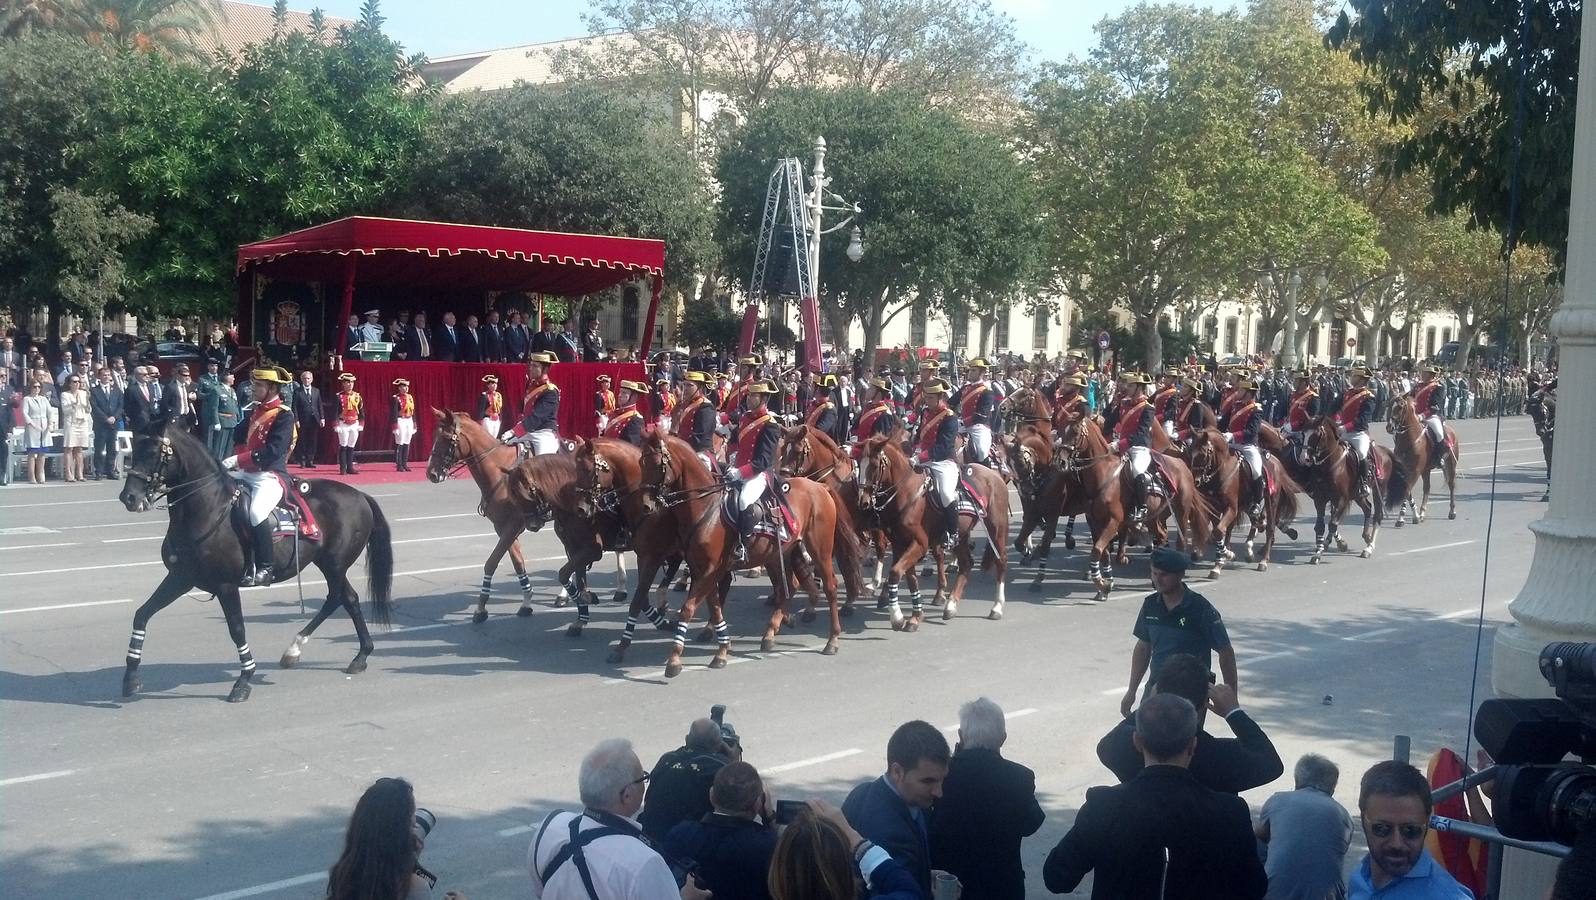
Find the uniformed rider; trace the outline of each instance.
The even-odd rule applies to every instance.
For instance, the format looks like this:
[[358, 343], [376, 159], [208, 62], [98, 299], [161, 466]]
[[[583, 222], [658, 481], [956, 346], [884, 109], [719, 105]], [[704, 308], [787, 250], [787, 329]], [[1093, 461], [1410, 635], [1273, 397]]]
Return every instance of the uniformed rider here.
[[1267, 489], [1265, 480], [1262, 453], [1257, 443], [1259, 428], [1264, 419], [1262, 409], [1257, 400], [1257, 384], [1250, 380], [1242, 380], [1236, 384], [1237, 399], [1227, 427], [1227, 439], [1232, 449], [1238, 451], [1246, 465], [1253, 483], [1255, 499], [1252, 514], [1260, 515]]
[[1431, 442], [1431, 457], [1443, 465], [1451, 454], [1451, 450], [1446, 441], [1442, 417], [1445, 411], [1445, 399], [1441, 384], [1437, 377], [1440, 371], [1432, 366], [1424, 366], [1421, 370], [1421, 382], [1413, 391], [1413, 409], [1422, 421]]
[[527, 366], [529, 389], [525, 398], [523, 419], [513, 430], [513, 436], [509, 443], [530, 443], [533, 455], [544, 455], [559, 452], [558, 416], [560, 396], [558, 387], [548, 381], [548, 370], [557, 358], [553, 353], [535, 352], [529, 355]]
[[921, 395], [926, 404], [916, 446], [916, 461], [928, 470], [933, 483], [935, 497], [944, 515], [943, 548], [951, 550], [958, 541], [959, 517], [957, 505], [959, 466], [957, 459], [958, 418], [947, 405], [947, 385], [939, 380], [921, 384]]
[[775, 453], [783, 429], [767, 409], [768, 398], [778, 390], [771, 382], [760, 380], [746, 385], [743, 390], [745, 408], [738, 427], [735, 455], [728, 468], [728, 477], [734, 484], [729, 488], [735, 491], [739, 540], [733, 554], [733, 562], [740, 566], [747, 562], [747, 545], [761, 514], [759, 504], [770, 485], [769, 473], [775, 462]]
[[992, 427], [997, 411], [998, 394], [987, 380], [988, 362], [980, 357], [968, 361], [966, 368], [969, 378], [962, 390], [959, 402], [959, 418], [966, 432], [965, 460], [970, 463], [979, 463], [997, 468], [992, 457]]
[[898, 427], [898, 419], [893, 403], [893, 384], [885, 378], [877, 377], [870, 382], [865, 401], [865, 407], [856, 421], [851, 435], [850, 454], [855, 460], [859, 459], [864, 443], [874, 436], [880, 434], [888, 434]]
[[1178, 430], [1177, 424], [1179, 383], [1182, 376], [1180, 370], [1170, 367], [1163, 371], [1159, 388], [1155, 393], [1151, 401], [1157, 421], [1171, 439], [1175, 438]]
[[1151, 380], [1144, 373], [1128, 373], [1123, 382], [1131, 389], [1120, 405], [1114, 428], [1115, 449], [1123, 455], [1133, 474], [1134, 494], [1132, 517], [1133, 521], [1140, 521], [1146, 516], [1151, 477], [1148, 471], [1151, 462], [1150, 435], [1157, 419], [1145, 391]]
[[825, 374], [818, 382], [819, 387], [811, 407], [805, 417], [805, 425], [823, 432], [830, 436], [834, 435], [838, 417], [837, 405], [834, 399], [837, 377], [831, 374]]
[[1371, 372], [1366, 367], [1358, 366], [1349, 371], [1351, 386], [1347, 391], [1340, 410], [1336, 417], [1336, 422], [1346, 443], [1351, 447], [1359, 465], [1360, 491], [1370, 491], [1373, 474], [1373, 467], [1370, 460], [1371, 442], [1368, 432], [1374, 405], [1374, 395], [1367, 385]]
[[1055, 435], [1061, 435], [1068, 428], [1088, 415], [1089, 410], [1084, 393], [1087, 383], [1084, 374], [1075, 373], [1061, 376], [1054, 382], [1055, 396], [1053, 403], [1053, 430]]
[[1182, 379], [1177, 396], [1176, 429], [1175, 439], [1189, 447], [1195, 432], [1206, 425], [1204, 413], [1206, 407], [1201, 398], [1204, 385], [1200, 379], [1188, 376]]
[[675, 409], [672, 432], [678, 437], [688, 442], [710, 471], [716, 471], [718, 467], [713, 457], [714, 449], [714, 438], [718, 422], [717, 409], [705, 393], [713, 378], [707, 373], [700, 371], [688, 371], [679, 387], [680, 401]]
[[247, 512], [253, 531], [251, 544], [246, 546], [244, 575], [240, 587], [271, 585], [273, 579], [273, 510], [282, 499], [288, 475], [287, 464], [295, 439], [295, 418], [282, 401], [279, 389], [292, 381], [285, 369], [274, 366], [251, 371], [254, 407], [248, 424], [246, 442], [240, 453], [223, 461], [224, 466], [248, 493]]
[[1295, 387], [1290, 399], [1285, 422], [1281, 430], [1289, 438], [1297, 438], [1308, 429], [1310, 422], [1320, 414], [1320, 401], [1318, 393], [1314, 388], [1310, 372], [1305, 369], [1294, 372]]
[[647, 386], [639, 382], [628, 380], [621, 380], [616, 398], [617, 407], [614, 412], [608, 419], [602, 432], [602, 436], [626, 441], [635, 446], [642, 447], [644, 417], [639, 407], [639, 400], [648, 393]]

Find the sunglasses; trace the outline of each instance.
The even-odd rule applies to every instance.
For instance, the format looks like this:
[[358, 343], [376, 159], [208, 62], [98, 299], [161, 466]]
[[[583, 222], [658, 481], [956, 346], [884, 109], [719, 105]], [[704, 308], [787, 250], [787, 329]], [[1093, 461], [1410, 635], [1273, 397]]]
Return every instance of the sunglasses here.
[[1390, 837], [1394, 830], [1398, 832], [1404, 840], [1413, 841], [1421, 839], [1426, 834], [1427, 826], [1415, 824], [1405, 824], [1397, 826], [1384, 822], [1378, 822], [1368, 825], [1368, 831], [1375, 837], [1384, 839]]

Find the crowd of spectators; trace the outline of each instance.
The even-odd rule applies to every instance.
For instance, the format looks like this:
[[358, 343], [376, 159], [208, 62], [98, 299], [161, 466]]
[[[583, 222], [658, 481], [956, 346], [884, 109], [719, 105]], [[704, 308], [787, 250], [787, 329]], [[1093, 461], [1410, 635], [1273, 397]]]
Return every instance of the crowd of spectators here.
[[578, 332], [574, 315], [558, 320], [547, 316], [540, 330], [519, 310], [490, 310], [483, 316], [471, 313], [461, 318], [453, 311], [442, 312], [434, 324], [425, 311], [400, 310], [385, 320], [381, 309], [370, 309], [359, 315], [350, 315], [345, 325], [344, 344], [347, 348], [361, 343], [384, 343], [392, 345], [389, 360], [482, 363], [525, 363], [531, 353], [553, 353], [560, 362], [628, 362], [634, 359], [634, 348], [606, 347], [595, 317], [584, 318]]

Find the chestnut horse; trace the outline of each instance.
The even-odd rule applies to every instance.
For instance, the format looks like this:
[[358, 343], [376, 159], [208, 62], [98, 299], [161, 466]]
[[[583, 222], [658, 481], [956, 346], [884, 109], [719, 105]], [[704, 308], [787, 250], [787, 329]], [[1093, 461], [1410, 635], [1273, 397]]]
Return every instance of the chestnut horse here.
[[[1087, 575], [1097, 590], [1094, 601], [1105, 601], [1113, 588], [1113, 573], [1109, 547], [1115, 540], [1130, 533], [1129, 512], [1131, 489], [1129, 467], [1110, 447], [1094, 419], [1085, 418], [1066, 429], [1060, 437], [1064, 453], [1060, 463], [1064, 470], [1077, 475], [1088, 499], [1087, 514], [1092, 533], [1093, 547]], [[1147, 525], [1153, 545], [1168, 543], [1164, 517], [1172, 515], [1183, 546], [1197, 560], [1209, 538], [1213, 512], [1196, 485], [1190, 469], [1179, 458], [1154, 453], [1155, 464], [1161, 466], [1174, 484], [1171, 498], [1151, 492], [1148, 497]], [[1122, 548], [1119, 562], [1126, 563]]]
[[1301, 490], [1274, 455], [1265, 453], [1263, 461], [1276, 490], [1263, 500], [1261, 516], [1251, 516], [1251, 510], [1257, 503], [1255, 483], [1245, 468], [1245, 462], [1230, 447], [1223, 433], [1211, 428], [1194, 433], [1194, 441], [1189, 454], [1191, 471], [1199, 487], [1219, 514], [1214, 534], [1215, 561], [1208, 578], [1218, 578], [1227, 562], [1235, 557], [1229, 546], [1235, 522], [1246, 512], [1250, 523], [1245, 545], [1246, 560], [1251, 563], [1255, 557], [1254, 536], [1262, 531], [1265, 545], [1255, 567], [1258, 572], [1267, 571], [1277, 529], [1296, 540], [1297, 533], [1289, 524], [1296, 515], [1296, 493]]
[[[941, 531], [943, 517], [928, 495], [933, 488], [929, 474], [917, 472], [891, 435], [877, 435], [865, 443], [861, 453], [860, 485], [868, 507], [877, 512], [894, 545], [894, 561], [883, 596], [889, 603], [894, 628], [913, 632], [923, 620], [923, 610], [913, 567], [931, 544], [931, 535]], [[983, 558], [983, 566], [992, 566], [996, 580], [995, 600], [987, 619], [1001, 620], [1006, 600], [1007, 536], [1009, 515], [1007, 484], [997, 472], [981, 464], [964, 465], [961, 476], [982, 494], [986, 509], [980, 518], [988, 534], [989, 553]], [[961, 516], [957, 546], [959, 570], [951, 593], [945, 590], [945, 556], [939, 547], [935, 552], [939, 588], [935, 603], [945, 602], [942, 619], [952, 620], [965, 591], [973, 563], [971, 536], [978, 515], [965, 514]], [[908, 577], [914, 614], [905, 621], [897, 602], [898, 581]]]
[[[1415, 411], [1411, 397], [1403, 396], [1392, 400], [1385, 429], [1394, 436], [1394, 457], [1398, 467], [1393, 475], [1391, 492], [1385, 496], [1388, 507], [1397, 511], [1394, 527], [1402, 527], [1404, 512], [1411, 512], [1413, 524], [1418, 524], [1426, 518], [1431, 489], [1431, 470], [1440, 465], [1449, 493], [1448, 519], [1456, 519], [1456, 473], [1461, 450], [1456, 434], [1450, 425], [1443, 425], [1444, 439], [1453, 452], [1441, 463], [1432, 455], [1431, 441], [1422, 422]], [[1422, 499], [1416, 504], [1412, 497], [1413, 489], [1422, 478]]]
[[[655, 429], [644, 438], [641, 462], [646, 508], [669, 513], [678, 528], [688, 566], [692, 574], [692, 585], [682, 610], [665, 673], [670, 678], [681, 673], [687, 629], [699, 604], [712, 597], [711, 615], [716, 617], [717, 640], [727, 633], [717, 587], [733, 571], [732, 548], [739, 539], [736, 527], [725, 523], [719, 509], [728, 486], [710, 473], [687, 442]], [[823, 485], [805, 478], [785, 480], [783, 498], [796, 520], [797, 536], [779, 542], [763, 532], [749, 539], [747, 558], [740, 568], [768, 568], [776, 603], [761, 644], [762, 651], [774, 650], [775, 637], [784, 620], [788, 586], [785, 572], [796, 570], [799, 548], [806, 550], [820, 576], [830, 610], [830, 631], [823, 655], [836, 654], [841, 630], [832, 558], [834, 551], [857, 573], [861, 549], [839, 498]], [[723, 668], [729, 660], [729, 643], [722, 640], [709, 667]]]
[[1362, 536], [1366, 546], [1361, 552], [1361, 558], [1369, 558], [1374, 551], [1379, 527], [1383, 519], [1383, 495], [1395, 464], [1389, 451], [1371, 442], [1370, 450], [1381, 476], [1371, 480], [1373, 496], [1365, 496], [1361, 490], [1357, 460], [1351, 448], [1341, 441], [1338, 430], [1329, 417], [1319, 416], [1312, 420], [1303, 437], [1305, 464], [1290, 463], [1287, 468], [1298, 469], [1292, 473], [1316, 505], [1315, 548], [1309, 562], [1318, 565], [1327, 546], [1332, 541], [1341, 552], [1349, 548], [1339, 532], [1341, 521], [1351, 504], [1356, 503], [1364, 513]]
[[[493, 575], [507, 551], [520, 583], [523, 599], [517, 615], [521, 617], [531, 616], [532, 589], [518, 538], [528, 525], [526, 510], [510, 495], [505, 473], [517, 464], [517, 448], [499, 442], [466, 413], [432, 410], [438, 422], [426, 470], [428, 480], [440, 484], [462, 468], [470, 472], [481, 493], [478, 512], [490, 521], [499, 539], [484, 564], [484, 572], [473, 622], [485, 622]], [[626, 571], [621, 556], [616, 554], [619, 587], [616, 598], [625, 597]], [[564, 606], [568, 598], [557, 599], [557, 605]]]
[[[856, 474], [856, 462], [825, 431], [807, 425], [786, 428], [776, 455], [778, 472], [784, 477], [805, 477], [822, 483], [839, 494], [858, 534], [866, 538], [866, 544], [875, 551], [874, 577], [862, 589], [873, 593], [883, 584], [886, 538], [869, 513], [861, 506]], [[852, 615], [854, 599], [851, 595], [842, 615]], [[902, 437], [901, 428], [892, 434]], [[812, 606], [806, 616], [812, 616]]]

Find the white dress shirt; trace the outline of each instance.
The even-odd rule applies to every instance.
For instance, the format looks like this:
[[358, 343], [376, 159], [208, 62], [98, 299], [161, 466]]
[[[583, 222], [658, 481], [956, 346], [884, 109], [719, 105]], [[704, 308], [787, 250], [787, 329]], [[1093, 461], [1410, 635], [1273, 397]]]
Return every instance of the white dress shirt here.
[[[669, 867], [659, 853], [636, 837], [613, 835], [596, 839], [582, 848], [591, 875], [598, 900], [679, 900], [680, 893]], [[590, 900], [574, 858], [569, 859], [555, 870], [548, 884], [541, 882], [540, 873], [569, 841], [571, 820], [579, 813], [561, 812], [554, 815], [540, 831], [535, 833], [527, 855], [534, 896], [546, 900]], [[589, 831], [603, 826], [592, 818], [583, 815], [580, 830]], [[629, 824], [642, 830], [635, 819], [625, 819]]]

